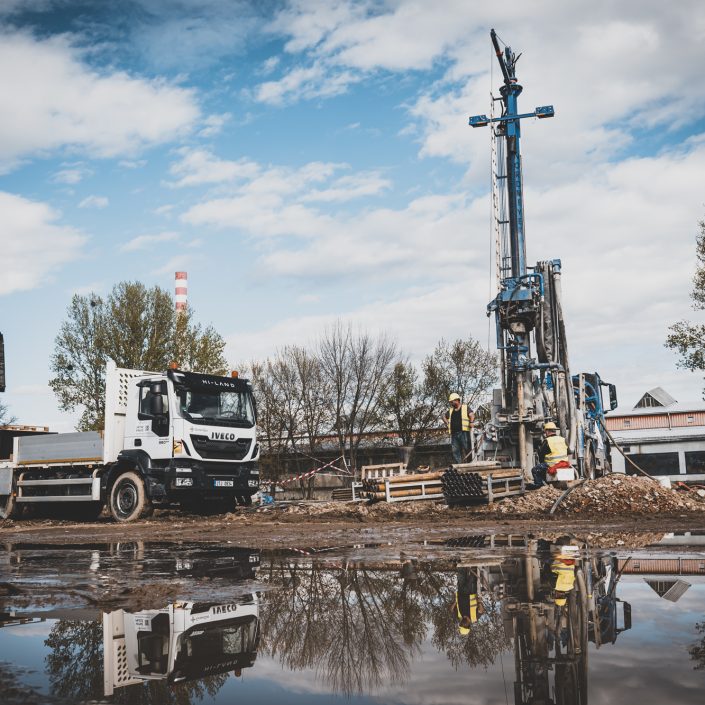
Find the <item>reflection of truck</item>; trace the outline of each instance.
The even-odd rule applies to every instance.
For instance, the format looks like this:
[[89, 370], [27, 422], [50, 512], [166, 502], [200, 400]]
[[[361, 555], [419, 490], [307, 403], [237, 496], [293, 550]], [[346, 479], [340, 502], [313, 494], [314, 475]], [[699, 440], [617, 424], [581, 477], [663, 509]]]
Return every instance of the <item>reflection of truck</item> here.
[[243, 602], [236, 604], [201, 604], [189, 602], [178, 602], [159, 610], [148, 610], [132, 613], [121, 610], [103, 614], [104, 695], [112, 695], [115, 689], [152, 680], [164, 680], [174, 683], [203, 678], [232, 671], [238, 676], [242, 669], [254, 666], [259, 640], [259, 603], [256, 595], [252, 594]]
[[250, 382], [236, 377], [222, 377], [175, 370], [159, 373], [121, 369], [109, 362], [106, 374], [105, 411], [105, 431], [15, 438], [12, 460], [0, 464], [0, 518], [18, 518], [27, 505], [63, 507], [72, 518], [94, 518], [106, 503], [115, 521], [131, 521], [149, 515], [155, 506], [181, 505], [197, 509], [209, 508], [225, 512], [239, 503], [248, 505], [259, 484], [255, 406]]

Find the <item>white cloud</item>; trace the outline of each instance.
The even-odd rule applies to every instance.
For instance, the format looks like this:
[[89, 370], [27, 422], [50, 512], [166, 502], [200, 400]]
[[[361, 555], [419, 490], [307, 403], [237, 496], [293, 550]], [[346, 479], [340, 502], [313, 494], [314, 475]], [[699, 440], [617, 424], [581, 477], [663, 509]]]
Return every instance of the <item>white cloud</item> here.
[[379, 195], [392, 187], [391, 180], [382, 177], [378, 171], [370, 171], [343, 177], [337, 180], [328, 188], [311, 191], [303, 196], [303, 201], [333, 202], [338, 201], [346, 201], [361, 197]]
[[271, 56], [262, 63], [261, 70], [261, 74], [268, 74], [274, 71], [278, 66], [280, 62], [280, 56]]
[[170, 174], [177, 180], [168, 184], [174, 187], [197, 186], [207, 184], [213, 184], [251, 178], [259, 172], [259, 166], [253, 162], [243, 158], [236, 161], [223, 160], [217, 157], [209, 150], [194, 148], [183, 148], [178, 151], [181, 158], [178, 162], [173, 163], [170, 168]]
[[145, 146], [171, 140], [189, 131], [198, 119], [199, 113], [193, 92], [161, 81], [140, 79], [123, 72], [98, 72], [82, 62], [80, 52], [71, 46], [67, 37], [59, 36], [48, 39], [38, 39], [25, 33], [4, 31], [0, 37], [0, 93], [11, 99], [11, 108], [0, 113], [0, 167], [6, 171], [25, 157], [64, 147], [73, 148], [94, 157], [112, 157], [135, 152]]
[[345, 93], [352, 84], [362, 80], [362, 76], [357, 75], [352, 72], [333, 68], [321, 62], [316, 62], [311, 66], [294, 68], [279, 79], [265, 82], [259, 85], [254, 92], [254, 96], [257, 101], [278, 106], [301, 99], [328, 98]]
[[164, 216], [169, 216], [171, 212], [175, 209], [173, 204], [165, 204], [156, 208], [152, 211], [157, 215]]
[[60, 215], [46, 204], [5, 192], [0, 192], [0, 212], [2, 216], [3, 277], [0, 281], [0, 295], [31, 289], [41, 286], [54, 271], [79, 257], [87, 238], [74, 228], [56, 223]]
[[222, 114], [215, 114], [207, 116], [203, 122], [204, 126], [198, 133], [200, 137], [212, 137], [218, 135], [226, 124], [232, 119], [232, 113], [224, 113]]
[[121, 160], [117, 163], [120, 167], [128, 169], [136, 169], [144, 167], [148, 162], [145, 160]]
[[142, 235], [134, 238], [121, 246], [120, 251], [129, 252], [147, 249], [164, 242], [173, 242], [179, 238], [178, 233], [169, 231], [151, 235]]
[[108, 197], [95, 195], [89, 195], [80, 202], [78, 206], [80, 208], [94, 208], [101, 209], [106, 207], [109, 205], [109, 201]]
[[92, 171], [84, 165], [80, 163], [67, 165], [52, 175], [52, 182], [59, 183], [70, 185], [75, 185], [92, 174]]

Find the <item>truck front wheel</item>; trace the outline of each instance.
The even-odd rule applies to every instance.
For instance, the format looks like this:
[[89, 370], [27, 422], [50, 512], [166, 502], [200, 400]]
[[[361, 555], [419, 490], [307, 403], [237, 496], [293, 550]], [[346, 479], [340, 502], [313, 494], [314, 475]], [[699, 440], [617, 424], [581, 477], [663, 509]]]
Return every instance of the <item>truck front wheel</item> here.
[[129, 471], [122, 474], [115, 480], [110, 492], [109, 507], [111, 515], [116, 521], [125, 523], [149, 517], [153, 511], [153, 506], [146, 494], [143, 478], [136, 472]]

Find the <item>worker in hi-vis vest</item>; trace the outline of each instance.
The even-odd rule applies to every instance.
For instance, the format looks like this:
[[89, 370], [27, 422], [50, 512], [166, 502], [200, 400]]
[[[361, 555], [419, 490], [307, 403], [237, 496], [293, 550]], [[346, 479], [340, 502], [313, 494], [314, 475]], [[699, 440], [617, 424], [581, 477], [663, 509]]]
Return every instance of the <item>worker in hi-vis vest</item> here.
[[477, 622], [478, 618], [478, 578], [469, 568], [460, 568], [457, 573], [457, 589], [455, 595], [455, 603], [454, 608], [458, 621], [458, 629], [460, 634], [464, 636], [468, 635], [473, 624]]
[[542, 486], [546, 483], [547, 473], [555, 474], [556, 470], [560, 467], [571, 467], [568, 458], [568, 449], [566, 441], [558, 432], [558, 428], [555, 423], [549, 422], [544, 425], [544, 441], [538, 450], [539, 462], [532, 470], [534, 485], [529, 489], [536, 489]]
[[473, 410], [461, 402], [459, 394], [451, 393], [449, 397], [450, 408], [444, 416], [444, 420], [447, 425], [451, 440], [451, 445], [454, 463], [459, 464], [472, 459], [472, 441], [471, 434], [475, 417]]

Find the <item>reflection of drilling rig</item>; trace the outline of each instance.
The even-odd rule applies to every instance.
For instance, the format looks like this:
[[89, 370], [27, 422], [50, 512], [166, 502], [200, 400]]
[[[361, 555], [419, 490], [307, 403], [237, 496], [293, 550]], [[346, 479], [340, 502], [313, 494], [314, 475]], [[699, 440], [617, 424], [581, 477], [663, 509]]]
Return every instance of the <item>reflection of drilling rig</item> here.
[[631, 628], [631, 606], [615, 597], [619, 576], [616, 569], [617, 559], [612, 556], [580, 556], [577, 547], [563, 547], [559, 552], [541, 552], [503, 565], [505, 598], [503, 605], [504, 628], [514, 640], [516, 681], [514, 685], [515, 705], [586, 705], [588, 701], [588, 643], [593, 642], [597, 648], [606, 643], [613, 643], [621, 632]]
[[[471, 127], [491, 126], [496, 279], [498, 292], [487, 311], [495, 315], [497, 348], [500, 355], [501, 388], [494, 392], [491, 424], [486, 428], [483, 451], [485, 458], [513, 462], [527, 473], [535, 463], [535, 449], [545, 422], [554, 421], [565, 438], [580, 476], [591, 477], [610, 470], [610, 451], [604, 429], [603, 387], [609, 387], [610, 406], [613, 410], [617, 405], [615, 386], [604, 383], [597, 373], [571, 376], [561, 292], [561, 262], [557, 259], [541, 261], [532, 267], [527, 265], [520, 137], [520, 121], [526, 118], [549, 118], [554, 116], [553, 105], [538, 107], [531, 113], [519, 114], [517, 101], [523, 89], [516, 76], [517, 57], [508, 46], [502, 51], [497, 33], [492, 29], [491, 37], [503, 76], [500, 97], [492, 100], [502, 105], [501, 116], [477, 115], [469, 119]], [[573, 480], [575, 472], [568, 467], [552, 479]]]

